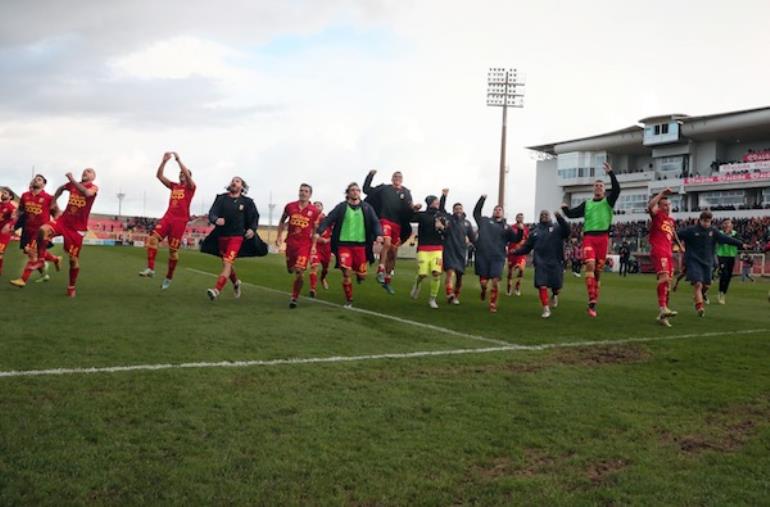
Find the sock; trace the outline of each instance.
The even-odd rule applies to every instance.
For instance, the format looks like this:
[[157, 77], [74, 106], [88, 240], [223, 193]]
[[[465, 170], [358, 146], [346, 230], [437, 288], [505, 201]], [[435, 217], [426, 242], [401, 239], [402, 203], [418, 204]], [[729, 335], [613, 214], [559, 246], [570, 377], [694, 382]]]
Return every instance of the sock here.
[[310, 290], [315, 291], [317, 287], [318, 277], [317, 273], [312, 271], [311, 272], [309, 276], [310, 282]]
[[168, 268], [166, 276], [166, 278], [170, 280], [173, 279], [174, 272], [176, 268], [178, 261], [178, 260], [169, 259], [168, 264]]
[[347, 282], [343, 281], [343, 290], [345, 295], [346, 301], [350, 302], [351, 300], [352, 302], [353, 292], [353, 287], [352, 282]]
[[147, 250], [147, 265], [150, 270], [154, 270], [155, 268], [155, 260], [158, 252], [157, 248], [148, 247]]
[[384, 278], [384, 283], [386, 284], [390, 284], [392, 280], [392, 275], [388, 274], [386, 274]]
[[31, 275], [34, 270], [33, 264], [32, 261], [28, 261], [25, 266], [22, 274], [21, 279], [25, 282], [27, 282]]
[[440, 276], [434, 276], [431, 280], [430, 288], [430, 292], [431, 298], [435, 299], [437, 296], [440, 289]]
[[696, 310], [700, 310], [704, 308], [704, 303], [702, 302], [696, 302], [695, 305]]
[[548, 306], [549, 302], [548, 291], [546, 287], [540, 287], [539, 290], [539, 297], [541, 304], [543, 307]]
[[234, 286], [238, 281], [238, 278], [236, 273], [234, 269], [231, 268], [231, 272], [229, 278], [229, 279]]
[[454, 289], [452, 283], [452, 279], [451, 275], [447, 274], [446, 276], [445, 283], [445, 293], [448, 297], [453, 295], [454, 293]]
[[385, 271], [385, 265], [383, 264], [379, 264], [378, 266], [377, 273], [384, 273]]
[[657, 286], [657, 290], [658, 302], [660, 308], [667, 308], [668, 292], [668, 282], [658, 282]]
[[292, 288], [292, 299], [298, 299], [304, 282], [302, 278], [295, 278]]
[[586, 286], [589, 300], [589, 303], [595, 303], [598, 297], [597, 282], [594, 276], [586, 276], [585, 281]]
[[493, 286], [490, 293], [490, 298], [489, 302], [491, 308], [497, 305], [498, 295], [499, 290], [498, 287]]
[[488, 283], [488, 279], [483, 277], [480, 277], [479, 281], [481, 286], [482, 286], [482, 289], [486, 287], [483, 287]]
[[218, 278], [215, 286], [216, 290], [221, 291], [225, 285], [227, 281], [227, 277], [223, 276], [219, 276]]
[[77, 279], [79, 274], [80, 268], [70, 267], [69, 272], [69, 286], [73, 288], [76, 284]]

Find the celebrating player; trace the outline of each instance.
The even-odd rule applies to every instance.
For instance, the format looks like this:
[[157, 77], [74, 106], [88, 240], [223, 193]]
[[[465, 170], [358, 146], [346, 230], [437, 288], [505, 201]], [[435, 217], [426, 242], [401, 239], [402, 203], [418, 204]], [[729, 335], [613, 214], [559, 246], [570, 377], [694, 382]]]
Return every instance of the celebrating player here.
[[676, 234], [674, 219], [670, 215], [671, 206], [668, 197], [672, 192], [670, 188], [666, 188], [651, 199], [648, 205], [648, 211], [651, 217], [649, 240], [651, 247], [650, 257], [657, 274], [657, 293], [659, 312], [657, 320], [660, 324], [666, 327], [672, 327], [668, 319], [678, 314], [669, 308], [669, 292], [674, 270], [673, 251], [673, 242], [676, 242], [681, 252], [682, 247]]
[[340, 203], [323, 219], [317, 230], [317, 236], [322, 236], [325, 231], [332, 226], [331, 248], [336, 258], [336, 266], [342, 271], [343, 279], [343, 289], [346, 301], [345, 308], [351, 308], [353, 300], [352, 276], [354, 272], [359, 283], [365, 279], [367, 271], [367, 265], [374, 262], [373, 244], [382, 241], [382, 230], [376, 214], [372, 206], [360, 199], [361, 190], [357, 183], [350, 183], [345, 190], [346, 200]]
[[443, 267], [446, 274], [445, 283], [445, 289], [448, 303], [459, 305], [463, 278], [468, 252], [468, 245], [476, 241], [476, 237], [472, 225], [465, 215], [462, 203], [454, 203], [453, 208], [453, 213], [448, 219], [448, 226], [444, 235]]
[[259, 215], [254, 201], [245, 195], [250, 187], [241, 177], [235, 176], [227, 187], [227, 192], [217, 196], [209, 212], [209, 222], [216, 226], [201, 244], [201, 252], [221, 257], [223, 266], [214, 288], [207, 289], [207, 296], [213, 301], [218, 298], [228, 279], [232, 282], [235, 298], [241, 298], [242, 282], [238, 278], [234, 268], [235, 259], [242, 257], [263, 256], [267, 254], [267, 247], [261, 240], [257, 234]]
[[447, 219], [445, 209], [445, 203], [448, 189], [444, 189], [440, 199], [433, 195], [427, 196], [425, 200], [427, 208], [422, 212], [415, 211], [412, 221], [418, 223], [417, 246], [417, 253], [418, 273], [410, 293], [413, 300], [418, 298], [422, 281], [428, 276], [432, 276], [430, 289], [429, 306], [435, 309], [439, 308], [436, 301], [440, 287], [440, 278], [443, 267], [442, 257], [444, 237], [447, 226]]
[[304, 283], [304, 273], [311, 259], [311, 254], [315, 249], [314, 232], [318, 224], [320, 212], [310, 201], [312, 194], [312, 188], [309, 184], [301, 183], [299, 190], [299, 200], [288, 203], [285, 207], [279, 222], [275, 246], [280, 247], [283, 232], [287, 227], [288, 220], [288, 233], [286, 239], [286, 263], [288, 272], [295, 275], [289, 307], [296, 308], [301, 290]]
[[[550, 318], [552, 309], [558, 307], [558, 295], [563, 285], [564, 267], [564, 241], [569, 237], [571, 230], [569, 225], [559, 212], [554, 213], [558, 224], [554, 224], [548, 211], [543, 209], [539, 216], [539, 223], [530, 231], [527, 241], [520, 247], [512, 251], [513, 255], [524, 256], [533, 251], [533, 262], [535, 269], [534, 284], [538, 291], [542, 309], [542, 318]], [[551, 289], [552, 296], [549, 303], [548, 289]], [[523, 235], [520, 231], [517, 235]]]
[[504, 270], [506, 255], [506, 243], [519, 241], [521, 233], [515, 234], [505, 221], [503, 207], [499, 205], [495, 206], [492, 217], [482, 217], [481, 212], [486, 199], [486, 195], [482, 195], [477, 202], [473, 211], [473, 215], [478, 227], [478, 238], [476, 244], [476, 252], [475, 271], [479, 277], [481, 288], [481, 301], [485, 300], [489, 281], [491, 280], [492, 286], [489, 301], [489, 311], [493, 313], [497, 312], [497, 305], [499, 290], [499, 282]]
[[367, 175], [362, 189], [367, 195], [367, 203], [371, 204], [378, 215], [381, 225], [384, 241], [377, 273], [377, 280], [390, 295], [396, 293], [391, 286], [391, 282], [395, 267], [398, 249], [402, 242], [409, 238], [411, 234], [410, 220], [412, 216], [412, 211], [420, 209], [420, 204], [413, 209], [412, 202], [412, 197], [409, 189], [403, 186], [403, 174], [399, 171], [394, 172], [390, 184], [381, 184], [376, 187], [370, 185], [377, 170], [372, 170]]
[[[171, 191], [168, 209], [157, 224], [147, 240], [147, 268], [138, 274], [143, 277], [155, 277], [155, 261], [158, 251], [159, 244], [164, 238], [168, 238], [169, 253], [167, 273], [161, 287], [164, 291], [170, 287], [179, 258], [179, 252], [186, 227], [190, 217], [190, 205], [194, 196], [196, 189], [191, 173], [181, 160], [176, 152], [165, 152], [157, 170], [156, 177], [161, 183]], [[173, 182], [164, 175], [165, 164], [173, 157], [177, 162], [180, 168], [179, 183]]]
[[[521, 241], [508, 244], [508, 265], [507, 286], [506, 295], [511, 296], [514, 291], [517, 297], [521, 295], [520, 287], [526, 266], [526, 256], [521, 256], [513, 255], [512, 252], [525, 244], [529, 234], [529, 230], [524, 223], [524, 217], [522, 213], [518, 213], [515, 218], [516, 222], [512, 227], [513, 231], [517, 234], [521, 231]], [[514, 290], [513, 275], [514, 269], [516, 273], [515, 289]]]
[[14, 203], [15, 195], [9, 187], [0, 187], [0, 274], [2, 276], [4, 255], [13, 233], [14, 226], [16, 219], [16, 212], [17, 208]]
[[609, 242], [609, 232], [611, 227], [613, 215], [613, 209], [621, 191], [619, 183], [610, 164], [605, 161], [603, 170], [609, 175], [612, 186], [608, 196], [606, 192], [603, 180], [596, 180], [593, 185], [593, 198], [582, 203], [571, 210], [566, 204], [562, 204], [562, 209], [565, 215], [570, 218], [577, 218], [584, 217], [583, 260], [586, 271], [585, 281], [588, 295], [588, 305], [587, 312], [590, 317], [594, 318], [598, 315], [596, 309], [600, 292], [600, 275], [605, 265]]
[[695, 309], [698, 315], [702, 317], [705, 313], [703, 292], [709, 289], [712, 279], [712, 268], [716, 244], [727, 244], [748, 249], [748, 245], [744, 245], [738, 240], [722, 233], [712, 225], [713, 214], [709, 211], [702, 211], [697, 224], [682, 230], [678, 231], [678, 236], [685, 246], [685, 256], [686, 276], [693, 286]]
[[[328, 282], [327, 280], [328, 270], [331, 258], [331, 228], [325, 230], [323, 235], [319, 236], [317, 240], [315, 252], [311, 255], [310, 288], [309, 297], [316, 297], [318, 278], [318, 267], [321, 266], [320, 280], [324, 289], [328, 289]], [[323, 205], [319, 200], [313, 203], [319, 212], [319, 217], [318, 221], [319, 223], [326, 217], [323, 213]]]
[[[726, 304], [726, 295], [728, 291], [732, 277], [738, 250], [734, 245], [720, 244], [717, 248], [717, 254], [719, 269], [719, 285], [718, 304]], [[732, 220], [728, 218], [722, 222], [722, 230], [724, 234], [731, 237], [735, 237], [737, 233], [733, 228]]]

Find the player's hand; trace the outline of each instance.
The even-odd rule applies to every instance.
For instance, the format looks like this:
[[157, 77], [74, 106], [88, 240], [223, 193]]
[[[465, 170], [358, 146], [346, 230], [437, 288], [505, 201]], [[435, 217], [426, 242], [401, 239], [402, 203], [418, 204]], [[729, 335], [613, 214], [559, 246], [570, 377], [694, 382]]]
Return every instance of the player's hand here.
[[180, 159], [180, 158], [177, 152], [171, 152], [176, 161], [179, 161]]
[[442, 191], [442, 195], [446, 196], [447, 194], [448, 196], [449, 190], [448, 188], [447, 188], [443, 188]]
[[673, 191], [669, 186], [662, 191], [662, 193], [665, 197], [666, 196], [673, 194]]
[[487, 194], [482, 194], [481, 197], [482, 199], [486, 200], [487, 198]]
[[281, 242], [280, 236], [278, 236], [275, 241], [275, 243], [274, 243], [277, 248], [280, 248]]
[[554, 211], [554, 216], [557, 217], [562, 217], [561, 213], [559, 212], [561, 211]]
[[223, 218], [218, 218], [215, 222], [216, 225], [219, 226], [223, 226], [225, 223], [225, 219]]
[[163, 156], [163, 162], [167, 162], [172, 157], [172, 153], [170, 152], [165, 152]]
[[374, 170], [370, 170], [368, 174], [372, 176], [374, 176], [377, 172], [377, 170], [373, 169]]
[[245, 238], [250, 241], [253, 237], [254, 239], [255, 234], [254, 230], [250, 229], [248, 229], [245, 234]]
[[74, 182], [75, 180], [73, 175], [72, 172], [67, 172], [65, 176], [70, 182]]
[[413, 210], [418, 211], [422, 208], [422, 204], [420, 203], [418, 203], [413, 205]]
[[603, 164], [603, 168], [606, 173], [612, 173], [613, 171], [612, 165], [608, 162], [605, 161]]

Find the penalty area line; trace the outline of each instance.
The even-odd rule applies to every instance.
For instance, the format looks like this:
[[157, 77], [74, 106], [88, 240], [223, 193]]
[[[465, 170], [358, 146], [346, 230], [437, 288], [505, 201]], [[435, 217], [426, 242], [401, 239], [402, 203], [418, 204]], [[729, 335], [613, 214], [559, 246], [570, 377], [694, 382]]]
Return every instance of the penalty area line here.
[[535, 345], [513, 345], [482, 348], [374, 354], [350, 356], [338, 356], [307, 358], [293, 358], [266, 360], [223, 361], [215, 362], [200, 362], [135, 365], [104, 367], [47, 369], [43, 370], [0, 371], [0, 378], [46, 376], [147, 371], [179, 369], [266, 367], [273, 366], [355, 362], [466, 355], [477, 355], [500, 352], [540, 351], [552, 349], [619, 345], [631, 343], [666, 341], [722, 336], [747, 335], [768, 332], [767, 328], [750, 330], [685, 334], [680, 335], [630, 338], [611, 341], [595, 341], [569, 342]]
[[[345, 310], [368, 315], [401, 323], [420, 327], [431, 330], [436, 332], [493, 344], [503, 346], [516, 346], [508, 342], [484, 337], [461, 332], [446, 328], [378, 312], [370, 310], [354, 307], [350, 308], [346, 308], [342, 305], [321, 299], [300, 296], [303, 300], [325, 305]], [[286, 296], [291, 296], [291, 293], [268, 287], [255, 284], [250, 282], [242, 281], [243, 284], [265, 291]], [[212, 273], [192, 268], [186, 268], [187, 270], [195, 273], [212, 277], [218, 276]]]

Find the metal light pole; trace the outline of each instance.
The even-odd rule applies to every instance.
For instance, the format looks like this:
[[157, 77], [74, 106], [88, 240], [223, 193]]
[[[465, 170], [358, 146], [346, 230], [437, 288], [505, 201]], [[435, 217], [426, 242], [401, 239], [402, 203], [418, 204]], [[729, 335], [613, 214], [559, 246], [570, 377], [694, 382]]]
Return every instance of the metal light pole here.
[[126, 194], [121, 191], [117, 194], [117, 196], [119, 203], [118, 218], [122, 218], [122, 205], [123, 201], [126, 196]]
[[270, 192], [269, 195], [269, 205], [268, 203], [269, 212], [268, 225], [271, 226], [273, 225], [273, 213], [276, 206], [272, 199], [272, 192]]
[[507, 107], [523, 108], [523, 91], [516, 87], [524, 87], [524, 82], [518, 77], [517, 69], [495, 68], [490, 68], [488, 74], [487, 105], [494, 107], [502, 107], [502, 126], [500, 156], [499, 177], [498, 204], [504, 206], [505, 196], [506, 152], [507, 118]]

